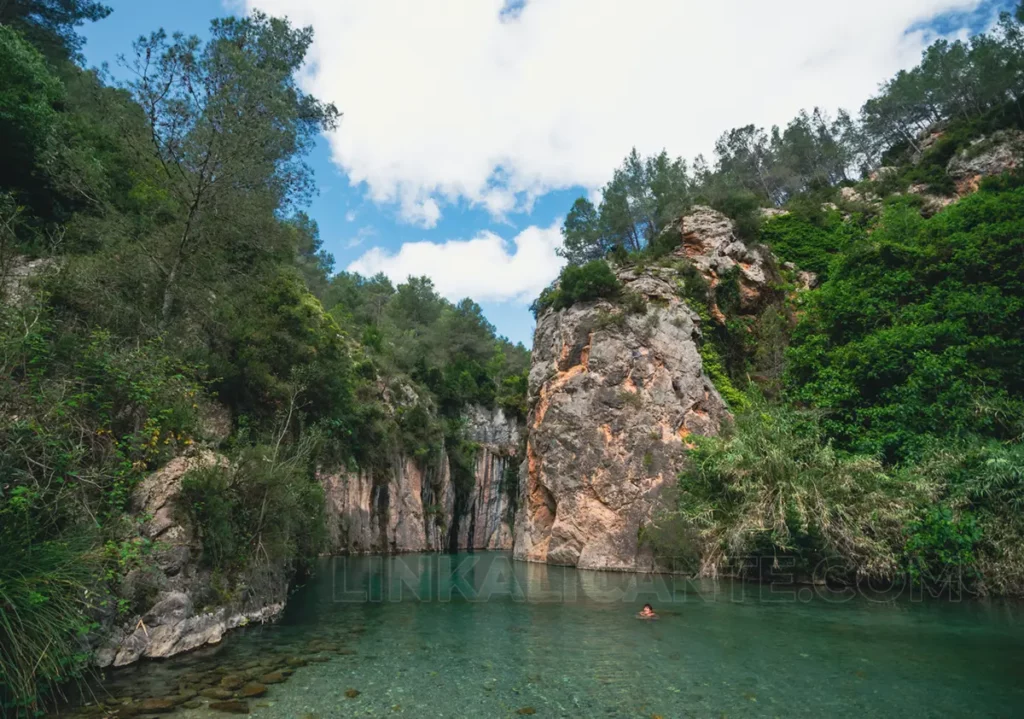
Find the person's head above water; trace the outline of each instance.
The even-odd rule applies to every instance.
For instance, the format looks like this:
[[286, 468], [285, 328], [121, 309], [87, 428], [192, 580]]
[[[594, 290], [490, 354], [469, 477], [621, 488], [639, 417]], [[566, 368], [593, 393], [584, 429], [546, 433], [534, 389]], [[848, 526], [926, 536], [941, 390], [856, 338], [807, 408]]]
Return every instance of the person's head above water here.
[[645, 604], [640, 612], [640, 616], [647, 617], [651, 617], [655, 615], [653, 608], [650, 604]]
[[648, 603], [643, 606], [643, 611], [649, 611], [653, 612], [653, 608], [651, 604]]

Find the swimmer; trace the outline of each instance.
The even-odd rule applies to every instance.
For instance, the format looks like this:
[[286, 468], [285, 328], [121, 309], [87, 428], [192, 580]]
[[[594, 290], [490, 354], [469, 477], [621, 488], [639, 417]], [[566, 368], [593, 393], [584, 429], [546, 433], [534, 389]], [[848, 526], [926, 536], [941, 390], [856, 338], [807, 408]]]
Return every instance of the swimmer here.
[[658, 617], [653, 608], [650, 604], [645, 604], [641, 611], [637, 615], [638, 618], [645, 619], [657, 619]]

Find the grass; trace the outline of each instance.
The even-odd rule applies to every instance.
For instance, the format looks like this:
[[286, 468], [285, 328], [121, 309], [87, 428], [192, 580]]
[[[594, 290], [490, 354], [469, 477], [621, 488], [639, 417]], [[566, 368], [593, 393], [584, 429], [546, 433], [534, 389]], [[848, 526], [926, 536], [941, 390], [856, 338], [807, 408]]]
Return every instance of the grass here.
[[9, 531], [0, 537], [0, 615], [0, 708], [5, 716], [32, 716], [47, 708], [48, 704], [60, 696], [60, 685], [81, 676], [89, 657], [83, 638], [95, 625], [90, 618], [90, 588], [95, 588], [100, 560], [86, 534], [68, 540], [31, 543], [11, 536]]

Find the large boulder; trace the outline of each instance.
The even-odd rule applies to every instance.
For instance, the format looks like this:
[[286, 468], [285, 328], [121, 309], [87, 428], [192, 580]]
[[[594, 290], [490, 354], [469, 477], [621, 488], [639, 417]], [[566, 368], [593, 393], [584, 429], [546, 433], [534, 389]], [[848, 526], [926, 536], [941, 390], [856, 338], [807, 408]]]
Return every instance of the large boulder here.
[[139, 539], [151, 542], [153, 556], [149, 567], [130, 570], [122, 580], [120, 595], [133, 604], [142, 601], [144, 609], [112, 628], [106, 641], [95, 653], [95, 662], [100, 666], [123, 666], [144, 658], [163, 658], [219, 641], [228, 630], [252, 622], [263, 622], [274, 618], [283, 608], [287, 590], [287, 576], [282, 566], [254, 567], [238, 579], [229, 592], [217, 591], [214, 586], [217, 581], [209, 569], [200, 566], [201, 542], [178, 506], [182, 480], [190, 471], [226, 463], [226, 458], [208, 451], [202, 451], [192, 455], [176, 457], [141, 482], [132, 495], [132, 511], [141, 521]]
[[[704, 372], [698, 348], [701, 319], [677, 296], [673, 285], [656, 270], [643, 272], [619, 271], [625, 291], [642, 296], [647, 302], [646, 313], [636, 313], [602, 300], [541, 314], [535, 334], [529, 384], [530, 410], [525, 462], [520, 472], [520, 497], [515, 529], [514, 556], [520, 559], [596, 569], [644, 570], [654, 568], [652, 555], [639, 541], [640, 529], [656, 509], [661, 490], [673, 481], [684, 464], [691, 435], [714, 435], [728, 415], [725, 404]], [[744, 275], [754, 285], [763, 281], [757, 254], [738, 246], [730, 222], [704, 207], [686, 224], [686, 252], [694, 261], [715, 274], [742, 262]]]

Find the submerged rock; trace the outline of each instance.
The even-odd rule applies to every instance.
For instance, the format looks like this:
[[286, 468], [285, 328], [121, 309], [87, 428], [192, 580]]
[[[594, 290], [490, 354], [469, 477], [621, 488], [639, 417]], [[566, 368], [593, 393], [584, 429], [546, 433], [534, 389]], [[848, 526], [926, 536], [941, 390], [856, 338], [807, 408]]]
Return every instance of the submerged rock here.
[[225, 701], [213, 702], [208, 705], [210, 709], [218, 712], [236, 714], [249, 714], [250, 710], [247, 702], [240, 700]]
[[233, 696], [232, 692], [227, 689], [221, 688], [206, 688], [199, 692], [200, 695], [207, 698], [219, 700], [224, 700], [232, 698]]
[[264, 675], [258, 680], [264, 685], [284, 683], [288, 679], [288, 675], [280, 671], [272, 672]]
[[242, 687], [238, 692], [238, 696], [242, 698], [253, 698], [260, 697], [266, 694], [268, 690], [266, 685], [259, 683], [249, 683]]
[[151, 698], [139, 702], [134, 708], [141, 712], [156, 713], [164, 713], [172, 711], [176, 706], [175, 702], [169, 699], [157, 698]]

